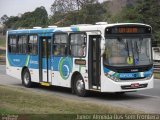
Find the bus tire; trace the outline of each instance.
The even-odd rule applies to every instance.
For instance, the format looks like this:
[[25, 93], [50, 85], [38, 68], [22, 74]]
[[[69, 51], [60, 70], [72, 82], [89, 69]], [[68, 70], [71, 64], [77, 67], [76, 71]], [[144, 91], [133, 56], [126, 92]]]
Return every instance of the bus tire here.
[[75, 79], [74, 86], [74, 90], [77, 95], [81, 97], [85, 97], [87, 95], [87, 91], [85, 89], [85, 84], [83, 79], [81, 75], [77, 75]]
[[22, 78], [22, 85], [23, 85], [28, 88], [32, 87], [33, 83], [31, 82], [31, 78], [30, 73], [28, 69], [26, 69], [23, 71]]

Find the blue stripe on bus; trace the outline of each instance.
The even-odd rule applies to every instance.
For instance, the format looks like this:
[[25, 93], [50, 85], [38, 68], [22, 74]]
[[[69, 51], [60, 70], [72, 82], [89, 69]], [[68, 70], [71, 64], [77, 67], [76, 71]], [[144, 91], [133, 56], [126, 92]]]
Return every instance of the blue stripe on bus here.
[[[26, 29], [22, 30], [12, 30], [8, 31], [8, 34], [39, 34], [41, 37], [44, 33], [47, 37], [47, 33], [48, 34], [56, 32], [63, 32], [63, 30], [62, 30], [58, 28], [59, 29], [55, 28], [44, 28], [42, 29], [30, 29], [26, 30], [28, 29], [24, 30]], [[71, 31], [75, 32], [79, 31], [79, 27], [70, 27]]]
[[52, 33], [55, 32], [53, 31], [57, 29], [34, 29], [32, 30], [12, 30], [8, 31], [8, 34], [19, 34], [24, 33], [33, 34], [37, 34], [48, 33]]
[[71, 29], [74, 33], [75, 32], [79, 31], [79, 28], [77, 27], [71, 27]]
[[[30, 59], [29, 62], [28, 67], [34, 69], [38, 69], [39, 68], [38, 55], [30, 55]], [[23, 66], [22, 65], [22, 67], [23, 67]]]
[[8, 54], [8, 60], [11, 66], [20, 67], [25, 66], [28, 55], [24, 55], [14, 54]]
[[8, 57], [7, 58], [8, 60], [10, 65], [15, 67], [19, 67], [28, 66], [30, 68], [38, 69], [39, 68], [38, 65], [39, 64], [38, 61], [38, 55], [28, 55], [16, 54], [12, 54], [8, 53]]
[[110, 75], [114, 77], [116, 77], [120, 79], [132, 79], [133, 77], [133, 79], [137, 78], [141, 78], [148, 77], [153, 74], [153, 68], [150, 69], [150, 70], [143, 72], [136, 72], [132, 73], [134, 72], [130, 73], [117, 73], [110, 70], [105, 67], [104, 68], [104, 73], [108, 73]]
[[[39, 59], [38, 55], [30, 55], [14, 54], [8, 54], [8, 58], [7, 56], [10, 66], [18, 67], [22, 67], [27, 66], [29, 68], [35, 69], [39, 69]], [[51, 69], [51, 65], [53, 68], [52, 70], [57, 71], [59, 71], [60, 68], [64, 66], [63, 65], [67, 66], [67, 69], [69, 69], [69, 71], [72, 71], [73, 62], [72, 58], [68, 57], [51, 57], [51, 59], [48, 59], [48, 69], [51, 70]], [[47, 69], [47, 63], [46, 58], [42, 58], [42, 69]], [[63, 58], [63, 62], [62, 60]]]

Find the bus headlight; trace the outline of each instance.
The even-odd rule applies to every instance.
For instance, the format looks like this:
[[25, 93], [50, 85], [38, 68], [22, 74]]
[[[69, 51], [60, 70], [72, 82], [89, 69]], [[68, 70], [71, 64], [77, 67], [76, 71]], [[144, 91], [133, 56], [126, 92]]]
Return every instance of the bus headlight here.
[[144, 79], [148, 80], [152, 78], [153, 74], [150, 75]]
[[112, 80], [116, 82], [117, 82], [121, 79], [118, 79], [118, 78], [107, 73], [105, 73], [105, 77], [106, 76]]

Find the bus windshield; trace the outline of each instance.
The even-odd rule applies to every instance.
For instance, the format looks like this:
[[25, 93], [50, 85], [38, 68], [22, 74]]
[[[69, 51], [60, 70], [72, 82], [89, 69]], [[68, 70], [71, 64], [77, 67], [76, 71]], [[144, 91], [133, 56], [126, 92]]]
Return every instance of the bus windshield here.
[[107, 38], [105, 47], [106, 45], [104, 56], [104, 64], [111, 66], [130, 66], [147, 65], [152, 64], [151, 53], [151, 38], [124, 38], [116, 37], [114, 38]]

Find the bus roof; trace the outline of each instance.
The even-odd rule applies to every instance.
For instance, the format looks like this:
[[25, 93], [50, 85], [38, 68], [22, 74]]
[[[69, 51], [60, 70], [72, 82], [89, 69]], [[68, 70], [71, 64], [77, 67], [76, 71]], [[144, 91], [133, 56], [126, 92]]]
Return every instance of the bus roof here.
[[99, 25], [95, 24], [97, 25], [86, 24], [72, 25], [68, 27], [57, 27], [51, 28], [53, 27], [45, 28], [39, 28], [41, 27], [34, 29], [26, 29], [10, 30], [9, 29], [8, 34], [31, 34], [46, 33], [62, 32], [71, 32], [86, 31], [104, 31], [105, 28], [110, 27], [118, 26], [123, 25], [139, 25], [151, 27], [150, 25], [139, 23], [116, 23], [114, 24], [101, 24], [103, 25], [99, 24], [101, 25], [97, 24]]

